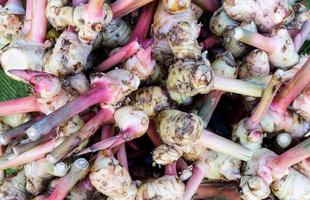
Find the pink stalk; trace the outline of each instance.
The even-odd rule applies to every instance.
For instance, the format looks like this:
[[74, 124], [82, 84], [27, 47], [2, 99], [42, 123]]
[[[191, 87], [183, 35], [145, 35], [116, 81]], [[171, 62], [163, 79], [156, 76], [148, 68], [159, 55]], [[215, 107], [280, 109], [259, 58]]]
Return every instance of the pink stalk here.
[[310, 138], [308, 138], [294, 147], [290, 149], [278, 156], [271, 160], [267, 163], [275, 172], [282, 172], [286, 170], [290, 167], [310, 157]]
[[78, 155], [82, 155], [87, 153], [94, 152], [104, 149], [111, 149], [128, 141], [131, 140], [135, 139], [137, 136], [137, 131], [131, 128], [124, 130], [119, 132], [119, 134], [115, 136], [101, 141], [92, 145], [88, 148], [80, 152]]
[[43, 158], [45, 155], [46, 154], [50, 152], [54, 149], [57, 142], [58, 141], [52, 140], [42, 145], [36, 147], [28, 151], [17, 156], [10, 160], [6, 160], [6, 161], [0, 163], [0, 170], [6, 169], [19, 166], [25, 164], [29, 162]]
[[176, 166], [176, 162], [173, 162], [173, 163], [166, 165], [165, 166], [165, 175], [176, 176], [177, 176]]
[[73, 163], [73, 165], [68, 173], [57, 182], [57, 186], [56, 187], [53, 191], [51, 195], [47, 198], [44, 200], [63, 200], [78, 181], [85, 177], [88, 171], [89, 164], [88, 163], [86, 159], [82, 158], [80, 158]]
[[203, 104], [199, 111], [198, 115], [202, 118], [205, 127], [207, 126], [211, 118], [213, 113], [216, 108], [221, 97], [225, 92], [216, 90], [214, 90], [209, 93], [203, 96], [204, 100], [203, 99]]
[[27, 0], [26, 7], [26, 11], [24, 23], [23, 28], [23, 32], [24, 34], [28, 34], [31, 29], [32, 23], [32, 19], [33, 5], [33, 1], [35, 0]]
[[103, 10], [104, 9], [102, 9], [105, 2], [105, 0], [88, 0], [90, 1], [86, 4], [87, 8], [86, 6], [87, 13], [91, 15], [91, 16], [98, 17], [102, 17], [100, 16], [104, 15]]
[[191, 200], [191, 199], [197, 190], [205, 175], [206, 171], [204, 167], [204, 166], [199, 163], [197, 163], [194, 168], [193, 170], [193, 174], [186, 184], [185, 189], [184, 197], [183, 200]]
[[218, 0], [193, 0], [193, 2], [203, 9], [207, 11], [212, 12], [216, 11], [219, 7], [219, 3]]
[[99, 129], [100, 125], [107, 123], [111, 123], [113, 119], [113, 116], [114, 110], [108, 109], [102, 109], [77, 132], [69, 136], [69, 138], [57, 147], [49, 154], [47, 155], [47, 159], [52, 163], [56, 163], [66, 156], [67, 154], [87, 139], [91, 137]]
[[310, 20], [306, 20], [308, 21], [305, 21], [301, 29], [294, 38], [294, 45], [297, 52], [298, 52], [304, 43], [309, 37], [310, 33]]
[[125, 46], [119, 49], [114, 53], [106, 60], [104, 61], [96, 67], [96, 71], [105, 71], [118, 64], [125, 61], [133, 55], [139, 50], [140, 46], [138, 42], [136, 41], [132, 41]]
[[181, 172], [188, 169], [189, 167], [185, 161], [183, 161], [185, 160], [181, 158], [179, 159], [178, 159], [176, 163], [176, 167], [178, 172]]
[[145, 39], [146, 38], [150, 28], [156, 8], [157, 2], [152, 2], [144, 7], [141, 12], [139, 16], [138, 20], [133, 31], [132, 30], [131, 36], [129, 40], [130, 42], [135, 41], [139, 42], [137, 43], [142, 43]]
[[203, 40], [200, 44], [202, 47], [203, 52], [205, 50], [211, 49], [217, 47], [219, 47], [221, 44], [221, 42], [219, 38], [215, 36], [213, 36], [213, 35]]
[[88, 3], [88, 0], [72, 0], [72, 6], [74, 7], [79, 6], [79, 5]]
[[37, 121], [43, 117], [44, 116], [39, 116], [23, 124], [19, 125], [19, 126], [8, 130], [0, 134], [0, 144], [5, 145], [7, 145], [17, 140], [22, 138], [25, 134], [25, 131], [36, 121]]
[[156, 147], [162, 144], [162, 142], [158, 134], [156, 129], [156, 125], [154, 121], [152, 120], [151, 120], [148, 128], [147, 133], [148, 136], [152, 142]]
[[5, 4], [8, 0], [0, 0], [0, 5], [4, 6]]
[[28, 41], [36, 43], [42, 44], [44, 43], [45, 37], [47, 30], [47, 18], [45, 14], [46, 4], [47, 6], [47, 0], [33, 0], [33, 4], [32, 7], [33, 11], [32, 13], [31, 28], [26, 37]]
[[269, 53], [271, 53], [275, 52], [278, 45], [276, 45], [277, 41], [277, 37], [268, 37], [264, 36], [261, 34], [250, 31], [245, 29], [241, 29], [240, 32], [242, 31], [242, 33], [237, 32], [236, 35], [237, 39], [238, 39], [242, 42], [250, 45], [265, 51]]
[[128, 170], [129, 169], [128, 166], [127, 156], [125, 143], [124, 145], [123, 143], [120, 147], [120, 148], [117, 153], [117, 158], [121, 165]]
[[309, 57], [307, 61], [303, 66], [294, 76], [285, 87], [281, 92], [276, 95], [271, 105], [271, 109], [279, 113], [284, 113], [293, 100], [297, 97], [310, 82], [309, 76], [310, 74], [310, 60]]
[[52, 113], [46, 116], [41, 120], [33, 124], [26, 132], [29, 138], [33, 140], [36, 140], [41, 137], [49, 133], [53, 129], [69, 119], [90, 107], [98, 103], [105, 102], [110, 102], [115, 95], [116, 89], [112, 87], [112, 81], [107, 79], [103, 79], [100, 83], [95, 84], [89, 91], [71, 101]]
[[246, 120], [246, 123], [247, 127], [252, 129], [256, 128], [259, 124], [261, 120], [264, 116], [270, 105], [273, 99], [280, 87], [282, 83], [281, 78], [276, 75], [273, 75], [267, 87], [264, 92], [263, 96], [254, 112], [251, 116], [251, 117]]
[[133, 11], [138, 9], [149, 3], [155, 1], [153, 0], [118, 0], [113, 3], [112, 3], [110, 7], [111, 7], [113, 13], [113, 17], [116, 18], [120, 18], [128, 14], [129, 13], [133, 12]]
[[19, 113], [36, 112], [40, 112], [41, 110], [40, 105], [38, 102], [36, 97], [34, 96], [30, 96], [28, 97], [20, 98], [7, 101], [0, 102], [0, 116], [4, 116], [6, 115]]

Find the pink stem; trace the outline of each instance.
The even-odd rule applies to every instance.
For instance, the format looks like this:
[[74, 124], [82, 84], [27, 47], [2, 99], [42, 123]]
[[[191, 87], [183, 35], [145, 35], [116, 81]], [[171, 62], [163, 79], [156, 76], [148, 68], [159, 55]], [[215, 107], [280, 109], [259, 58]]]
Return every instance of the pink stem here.
[[176, 176], [177, 176], [176, 166], [176, 162], [173, 162], [173, 163], [166, 165], [165, 166], [165, 175]]
[[113, 136], [114, 129], [110, 126], [112, 125], [104, 125], [101, 130], [101, 140], [104, 140], [109, 138]]
[[56, 142], [55, 140], [51, 140], [51, 141], [36, 147], [30, 150], [15, 157], [11, 160], [7, 160], [1, 163], [0, 164], [0, 170], [6, 169], [19, 166], [29, 162], [43, 158], [45, 155], [46, 154], [50, 152], [55, 148]]
[[101, 141], [92, 145], [88, 148], [80, 152], [78, 155], [82, 155], [87, 153], [94, 152], [105, 149], [111, 149], [115, 147], [131, 140], [135, 139], [136, 137], [137, 132], [130, 128], [127, 130], [126, 130], [119, 132], [119, 134], [115, 136]]
[[154, 1], [155, 0], [117, 0], [113, 3], [112, 3], [110, 7], [111, 7], [113, 13], [113, 17], [116, 18], [120, 18], [135, 10], [140, 9], [138, 8], [142, 7], [147, 4]]
[[79, 6], [79, 5], [88, 3], [88, 0], [72, 0], [72, 6], [75, 7]]
[[185, 161], [183, 160], [185, 159], [179, 158], [177, 161], [176, 165], [178, 173], [179, 172], [181, 172], [188, 169], [189, 167]]
[[295, 50], [298, 52], [304, 43], [307, 39], [308, 37], [309, 39], [310, 29], [310, 20], [306, 20], [308, 21], [305, 21], [301, 29], [298, 33], [294, 38], [294, 42]]
[[219, 7], [219, 3], [218, 0], [193, 0], [193, 2], [203, 9], [207, 11], [212, 12], [216, 11]]
[[134, 41], [130, 42], [130, 43], [123, 47], [118, 50], [113, 54], [106, 60], [100, 64], [96, 67], [96, 71], [105, 71], [109, 69], [119, 63], [123, 62], [133, 55], [139, 50], [140, 46], [138, 42]]
[[122, 166], [128, 170], [129, 168], [128, 169], [128, 164], [127, 157], [126, 148], [125, 144], [122, 144], [120, 147], [120, 148], [117, 153], [117, 158], [119, 162], [120, 162]]
[[241, 200], [241, 196], [236, 185], [234, 183], [234, 185], [227, 183], [209, 183], [211, 184], [206, 184], [200, 185], [198, 189], [197, 190], [196, 195], [194, 199], [204, 199], [216, 197], [223, 197], [228, 200]]
[[276, 95], [271, 105], [270, 106], [271, 109], [279, 113], [284, 113], [293, 100], [297, 97], [310, 82], [309, 76], [310, 74], [310, 60], [309, 57], [307, 61], [303, 66], [294, 76], [285, 87], [281, 92]]
[[130, 42], [134, 41], [138, 41], [138, 43], [142, 43], [144, 41], [148, 34], [153, 18], [156, 8], [157, 2], [153, 2], [145, 6], [140, 14], [137, 22], [134, 29], [131, 34], [131, 36], [129, 40]]
[[8, 0], [0, 0], [0, 5], [4, 6]]
[[205, 50], [211, 49], [217, 47], [219, 47], [221, 44], [221, 42], [219, 38], [215, 36], [211, 36], [203, 40], [200, 44], [202, 47], [203, 52]]
[[71, 101], [52, 113], [46, 116], [41, 120], [33, 124], [26, 132], [29, 137], [33, 140], [35, 140], [47, 134], [54, 128], [73, 117], [81, 112], [94, 105], [101, 102], [109, 102], [110, 99], [113, 98], [113, 88], [109, 88], [111, 83], [108, 80], [107, 83], [99, 84], [96, 85], [87, 92]]
[[83, 158], [75, 161], [69, 172], [57, 182], [57, 186], [56, 187], [53, 191], [51, 195], [47, 198], [44, 200], [63, 200], [78, 181], [84, 177], [87, 173], [88, 169], [88, 162], [84, 159]]
[[98, 16], [102, 16], [104, 13], [103, 14], [103, 9], [102, 9], [105, 2], [105, 0], [89, 0], [88, 4], [86, 5], [87, 7], [87, 12], [91, 15], [96, 16], [94, 17]]
[[4, 116], [6, 115], [19, 113], [36, 112], [40, 112], [41, 110], [40, 105], [37, 101], [37, 98], [34, 96], [30, 96], [28, 97], [20, 98], [7, 101], [0, 102], [0, 116]]
[[206, 172], [203, 166], [196, 164], [196, 165], [193, 170], [193, 174], [186, 184], [185, 189], [184, 197], [183, 200], [191, 200], [192, 196], [194, 195], [198, 188], [204, 177]]
[[152, 142], [156, 147], [162, 144], [162, 142], [158, 134], [156, 129], [156, 125], [154, 121], [152, 120], [151, 120], [148, 128], [147, 133], [148, 136]]
[[69, 136], [69, 138], [57, 147], [47, 156], [48, 160], [52, 163], [56, 163], [57, 162], [63, 158], [71, 151], [84, 141], [94, 135], [101, 125], [107, 123], [111, 123], [113, 119], [113, 116], [114, 110], [102, 108], [94, 117], [90, 120], [77, 132]]
[[255, 47], [263, 50], [269, 53], [273, 53], [277, 47], [276, 42], [277, 44], [277, 42], [276, 38], [272, 37], [267, 37], [262, 35], [258, 33], [253, 32], [242, 28], [236, 30], [241, 32], [241, 33], [237, 33], [235, 34], [239, 37], [239, 34], [240, 34], [241, 38], [237, 38], [238, 39], [242, 42]]
[[268, 162], [268, 165], [272, 168], [276, 170], [278, 172], [284, 171], [285, 170], [297, 163], [310, 157], [310, 138], [308, 138], [294, 147], [288, 150], [280, 155], [275, 157], [275, 158]]
[[33, 1], [35, 0], [27, 0], [26, 7], [26, 11], [24, 23], [23, 28], [23, 32], [24, 34], [28, 34], [31, 29], [32, 23], [32, 17], [33, 5]]
[[47, 30], [47, 18], [45, 14], [46, 4], [47, 6], [47, 0], [33, 0], [34, 2], [32, 6], [33, 7], [32, 20], [30, 32], [29, 33], [28, 32], [26, 37], [28, 41], [37, 43], [42, 44], [44, 43], [45, 37]]

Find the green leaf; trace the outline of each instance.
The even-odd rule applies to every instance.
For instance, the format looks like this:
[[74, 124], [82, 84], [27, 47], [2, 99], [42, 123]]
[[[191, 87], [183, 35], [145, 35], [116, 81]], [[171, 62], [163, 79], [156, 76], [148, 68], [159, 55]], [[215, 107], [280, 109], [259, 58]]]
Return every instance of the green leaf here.
[[1, 68], [0, 71], [0, 101], [4, 101], [19, 98], [24, 97], [29, 95], [29, 90], [30, 88], [28, 84], [18, 81], [12, 79], [7, 76]]
[[300, 51], [301, 54], [310, 54], [310, 41], [306, 41], [303, 45]]
[[14, 168], [9, 168], [5, 170], [5, 173], [6, 177], [10, 176], [16, 173], [18, 171]]

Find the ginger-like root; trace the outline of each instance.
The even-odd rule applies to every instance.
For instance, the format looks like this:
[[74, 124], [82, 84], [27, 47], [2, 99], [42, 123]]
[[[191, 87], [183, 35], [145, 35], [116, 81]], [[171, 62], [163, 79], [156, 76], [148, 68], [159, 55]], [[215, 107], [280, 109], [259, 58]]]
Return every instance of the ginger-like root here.
[[103, 26], [107, 25], [112, 19], [112, 12], [110, 8], [107, 4], [104, 4], [104, 0], [90, 0], [87, 4], [81, 5], [74, 7], [67, 6], [68, 2], [67, 0], [49, 0], [46, 9], [46, 15], [49, 21], [55, 28], [59, 29], [63, 29], [69, 26], [73, 26], [77, 28], [78, 32], [78, 36], [81, 41], [88, 43], [90, 43], [95, 40], [101, 30], [102, 32]]
[[26, 186], [26, 179], [24, 171], [20, 171], [17, 175], [6, 180], [0, 187], [0, 198], [4, 200], [27, 200], [28, 198], [28, 197], [25, 186]]
[[243, 21], [254, 20], [257, 25], [261, 31], [269, 32], [273, 30], [274, 27], [282, 23], [285, 19], [288, 14], [288, 6], [286, 1], [282, 0], [269, 1], [259, 0], [261, 1], [249, 0], [244, 1], [242, 0], [223, 0], [223, 7], [227, 14], [228, 15], [235, 20], [239, 21]]
[[55, 75], [59, 77], [64, 77], [70, 74], [76, 74], [81, 72], [85, 69], [88, 56], [92, 48], [91, 44], [86, 44], [80, 41], [76, 33], [71, 31], [64, 31], [57, 40], [55, 45], [53, 49], [45, 54], [44, 59], [44, 71]]
[[154, 56], [156, 60], [160, 63], [165, 64], [171, 63], [175, 57], [180, 59], [185, 58], [196, 58], [200, 54], [201, 48], [198, 43], [197, 39], [199, 35], [200, 25], [197, 24], [197, 17], [195, 13], [191, 7], [182, 13], [176, 14], [171, 14], [165, 9], [164, 5], [160, 2], [155, 13], [154, 17], [153, 28], [153, 32], [155, 40], [155, 45], [153, 49]]
[[138, 191], [136, 199], [139, 200], [150, 200], [155, 198], [169, 200], [182, 200], [185, 188], [184, 184], [180, 179], [175, 176], [166, 175], [157, 179], [151, 179], [141, 185], [138, 189]]
[[25, 14], [25, 10], [24, 9], [20, 3], [22, 3], [19, 1], [8, 1], [5, 6], [0, 8], [0, 49], [1, 49], [10, 43], [13, 39], [17, 37], [21, 31], [22, 27], [22, 22], [23, 14]]
[[175, 144], [162, 144], [157, 147], [156, 147], [152, 153], [152, 158], [154, 162], [160, 165], [166, 165], [172, 163], [176, 161], [181, 157], [183, 153], [182, 148]]
[[304, 89], [302, 93], [298, 95], [296, 99], [293, 101], [292, 106], [293, 109], [307, 121], [310, 122], [310, 87], [308, 87]]
[[147, 113], [149, 117], [155, 117], [158, 112], [164, 109], [169, 107], [170, 103], [169, 104], [169, 99], [165, 91], [162, 90], [161, 87], [155, 86], [151, 87], [148, 87], [139, 89], [133, 93], [130, 97], [131, 98], [130, 105], [136, 108], [141, 109]]
[[167, 11], [172, 14], [182, 13], [184, 12], [189, 8], [191, 4], [191, 0], [162, 0], [162, 3]]
[[18, 114], [7, 115], [3, 116], [2, 119], [3, 123], [7, 124], [8, 125], [13, 128], [20, 126], [20, 125], [25, 123], [30, 120], [31, 116], [27, 113], [16, 113]]
[[[134, 200], [136, 194], [131, 191], [134, 187], [132, 188], [133, 183], [128, 171], [122, 166], [120, 164], [114, 157], [112, 153], [108, 150], [104, 151], [100, 151], [90, 173], [90, 180], [92, 184], [97, 190], [113, 199], [120, 197], [124, 199]], [[134, 189], [137, 191], [137, 188]]]
[[63, 176], [67, 173], [67, 168], [66, 164], [62, 163], [58, 163], [54, 166], [51, 164], [45, 159], [39, 159], [41, 160], [30, 162], [32, 163], [27, 163], [24, 168], [25, 172], [25, 175], [27, 179], [26, 187], [27, 191], [33, 195], [36, 195], [42, 191], [47, 181], [54, 176]]
[[209, 25], [210, 28], [213, 34], [214, 34], [217, 36], [222, 36], [225, 32], [227, 29], [228, 28], [237, 25], [238, 23], [229, 17], [224, 10], [223, 7], [222, 7], [213, 13], [213, 14], [210, 20]]
[[94, 188], [91, 183], [89, 179], [90, 178], [85, 178], [85, 179], [81, 181], [73, 187], [69, 194], [66, 197], [67, 200], [88, 200], [94, 198]]
[[240, 186], [242, 190], [241, 197], [241, 198], [245, 200], [259, 200], [267, 198], [270, 195], [271, 191], [269, 187], [269, 184], [264, 181], [261, 177], [257, 176], [243, 176], [241, 177]]

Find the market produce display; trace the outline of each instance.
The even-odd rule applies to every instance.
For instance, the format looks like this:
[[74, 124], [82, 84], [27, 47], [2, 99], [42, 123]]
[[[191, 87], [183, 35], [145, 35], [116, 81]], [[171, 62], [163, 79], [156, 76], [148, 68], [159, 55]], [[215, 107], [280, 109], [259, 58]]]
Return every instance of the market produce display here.
[[87, 0], [0, 0], [0, 200], [199, 200], [223, 199], [235, 200], [310, 200], [310, 18], [309, 1], [295, 0]]

